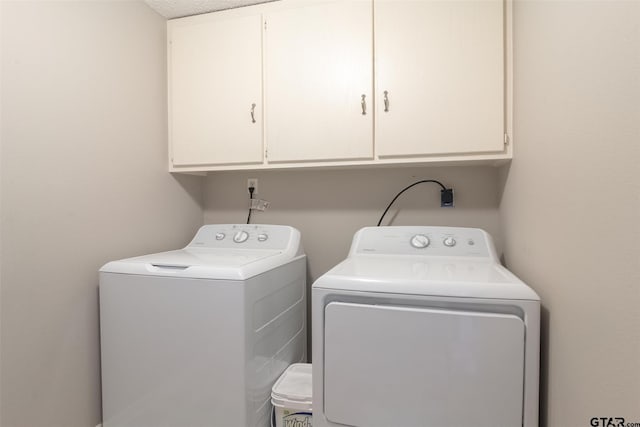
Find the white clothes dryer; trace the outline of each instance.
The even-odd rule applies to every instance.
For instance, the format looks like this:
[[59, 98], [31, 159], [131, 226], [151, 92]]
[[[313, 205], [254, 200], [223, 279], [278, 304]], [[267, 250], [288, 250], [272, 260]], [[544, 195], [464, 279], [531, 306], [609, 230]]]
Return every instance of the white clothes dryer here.
[[205, 225], [199, 230], [190, 244], [184, 249], [111, 262], [100, 269], [100, 308], [103, 427], [158, 427], [269, 426], [271, 410], [270, 396], [271, 388], [279, 376], [290, 364], [306, 361], [306, 261], [298, 230], [285, 225]]
[[440, 427], [538, 427], [538, 415], [540, 303], [537, 294], [500, 264], [490, 236], [479, 228], [417, 227], [368, 227], [356, 232], [348, 257], [316, 281], [312, 287], [313, 410], [314, 426], [401, 427], [435, 426]]

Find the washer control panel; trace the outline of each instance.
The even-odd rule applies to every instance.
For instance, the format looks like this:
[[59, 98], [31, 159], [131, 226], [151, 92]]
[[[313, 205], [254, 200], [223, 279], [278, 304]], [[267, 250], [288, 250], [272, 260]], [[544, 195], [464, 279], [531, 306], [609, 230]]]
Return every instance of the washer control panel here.
[[298, 231], [288, 226], [271, 225], [231, 224], [215, 224], [202, 226], [188, 247], [213, 248], [257, 249], [286, 249]]
[[391, 226], [389, 227], [367, 227], [362, 229], [355, 234], [350, 255], [355, 254], [383, 254], [443, 256], [455, 256], [496, 258], [495, 249], [490, 235], [481, 229], [456, 227], [404, 226]]

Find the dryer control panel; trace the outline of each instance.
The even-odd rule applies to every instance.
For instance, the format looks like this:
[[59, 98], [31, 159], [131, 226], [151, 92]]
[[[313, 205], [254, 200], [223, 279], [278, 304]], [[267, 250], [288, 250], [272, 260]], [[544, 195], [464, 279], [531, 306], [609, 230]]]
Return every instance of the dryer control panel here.
[[299, 245], [300, 236], [298, 231], [292, 227], [277, 225], [239, 224], [212, 224], [201, 227], [188, 247], [209, 248], [256, 249], [285, 250], [293, 246]]
[[350, 256], [367, 254], [402, 255], [447, 256], [487, 258], [498, 262], [497, 254], [490, 235], [483, 230], [475, 228], [422, 226], [390, 226], [386, 227], [367, 227], [360, 230], [355, 234], [351, 247]]

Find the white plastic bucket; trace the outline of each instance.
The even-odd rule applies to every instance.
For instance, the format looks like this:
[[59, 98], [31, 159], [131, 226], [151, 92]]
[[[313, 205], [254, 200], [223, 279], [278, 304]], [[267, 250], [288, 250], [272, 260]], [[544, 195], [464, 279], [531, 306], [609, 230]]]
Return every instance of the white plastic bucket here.
[[275, 414], [275, 427], [312, 427], [312, 364], [297, 363], [289, 366], [276, 382], [272, 388], [272, 396], [271, 401], [274, 406]]

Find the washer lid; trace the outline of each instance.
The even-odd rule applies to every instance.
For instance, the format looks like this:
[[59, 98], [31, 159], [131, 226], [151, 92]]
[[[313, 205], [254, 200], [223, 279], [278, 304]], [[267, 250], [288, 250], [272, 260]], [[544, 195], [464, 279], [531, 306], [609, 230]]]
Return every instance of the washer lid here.
[[129, 274], [229, 280], [244, 280], [304, 256], [299, 231], [290, 226], [256, 224], [209, 224], [201, 227], [189, 245], [184, 249], [148, 255], [111, 262], [101, 268], [101, 272]]
[[312, 287], [355, 291], [452, 297], [539, 300], [538, 295], [530, 288], [506, 269], [493, 261], [468, 259], [457, 257], [440, 257], [377, 255], [360, 255], [348, 258], [321, 277], [314, 283]]
[[137, 257], [111, 262], [102, 267], [101, 272], [143, 275], [172, 276], [186, 278], [220, 279], [231, 280], [243, 280], [254, 276], [289, 261], [291, 257], [278, 250], [238, 249], [199, 248], [186, 247], [188, 248]]

